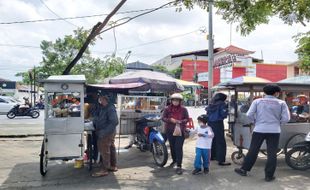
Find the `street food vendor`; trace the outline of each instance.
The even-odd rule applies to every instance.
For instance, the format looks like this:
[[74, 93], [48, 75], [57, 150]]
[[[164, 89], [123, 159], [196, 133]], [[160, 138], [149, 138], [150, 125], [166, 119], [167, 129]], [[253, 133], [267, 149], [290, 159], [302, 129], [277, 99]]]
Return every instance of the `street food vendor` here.
[[102, 156], [102, 163], [100, 171], [93, 174], [92, 177], [101, 177], [109, 175], [109, 171], [115, 172], [117, 171], [116, 160], [115, 136], [116, 134], [116, 127], [118, 124], [118, 118], [116, 110], [114, 104], [109, 101], [109, 96], [100, 96], [98, 101], [100, 105], [96, 111], [94, 117], [94, 123], [96, 127], [96, 133], [98, 138], [97, 143], [99, 151]]

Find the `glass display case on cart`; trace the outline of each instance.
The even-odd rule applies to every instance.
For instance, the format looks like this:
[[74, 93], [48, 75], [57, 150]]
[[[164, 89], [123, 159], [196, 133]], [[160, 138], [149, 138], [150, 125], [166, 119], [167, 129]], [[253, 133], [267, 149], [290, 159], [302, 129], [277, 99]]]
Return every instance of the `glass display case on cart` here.
[[147, 96], [125, 95], [119, 95], [118, 98], [117, 108], [120, 121], [119, 130], [118, 128], [119, 133], [124, 135], [133, 134], [136, 132], [135, 124], [135, 120], [141, 118], [143, 115], [155, 113], [156, 114], [161, 114], [166, 105], [166, 101], [167, 101], [166, 97], [160, 96]]

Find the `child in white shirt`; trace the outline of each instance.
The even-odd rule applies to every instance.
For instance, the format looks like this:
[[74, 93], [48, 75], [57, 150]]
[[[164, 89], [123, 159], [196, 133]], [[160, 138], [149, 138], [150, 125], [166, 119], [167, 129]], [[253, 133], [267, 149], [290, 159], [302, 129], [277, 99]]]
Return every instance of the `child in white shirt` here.
[[207, 125], [208, 119], [207, 120], [207, 115], [202, 115], [197, 118], [199, 126], [190, 133], [194, 133], [198, 135], [198, 138], [196, 142], [196, 154], [195, 158], [194, 167], [195, 168], [191, 174], [196, 175], [202, 172], [202, 165], [204, 170], [203, 170], [205, 175], [209, 173], [209, 166], [211, 150], [212, 140], [214, 136], [214, 134], [210, 126]]

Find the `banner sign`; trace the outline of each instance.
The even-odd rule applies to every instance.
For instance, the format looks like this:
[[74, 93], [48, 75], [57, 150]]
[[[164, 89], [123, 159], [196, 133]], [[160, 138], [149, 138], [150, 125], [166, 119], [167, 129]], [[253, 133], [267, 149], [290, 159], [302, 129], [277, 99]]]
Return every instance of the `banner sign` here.
[[231, 65], [235, 62], [237, 62], [237, 55], [233, 54], [227, 54], [225, 55], [220, 57], [216, 59], [215, 59], [213, 67], [215, 68], [219, 68], [233, 66]]
[[209, 77], [208, 72], [204, 72], [202, 73], [198, 73], [198, 80], [196, 81], [200, 82], [204, 82], [208, 81], [208, 75]]

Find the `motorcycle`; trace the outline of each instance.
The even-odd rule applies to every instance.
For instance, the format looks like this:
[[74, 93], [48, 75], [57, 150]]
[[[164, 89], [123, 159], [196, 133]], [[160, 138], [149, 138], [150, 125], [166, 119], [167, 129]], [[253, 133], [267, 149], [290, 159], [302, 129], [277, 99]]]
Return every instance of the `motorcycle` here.
[[162, 135], [158, 130], [156, 129], [162, 125], [160, 115], [153, 114], [149, 114], [144, 116], [136, 121], [136, 130], [137, 134], [136, 136], [135, 143], [134, 144], [143, 152], [149, 151], [153, 153], [153, 158], [157, 166], [163, 167], [167, 162], [168, 158], [168, 153], [167, 148], [165, 144], [165, 141]]
[[7, 114], [7, 117], [10, 119], [12, 119], [16, 117], [17, 116], [29, 116], [33, 118], [38, 118], [40, 115], [40, 113], [38, 109], [36, 108], [28, 107], [30, 108], [20, 108], [20, 105], [19, 104], [15, 105]]
[[43, 110], [44, 108], [44, 103], [40, 101], [36, 103], [35, 106], [36, 108], [41, 109]]
[[310, 131], [305, 138], [305, 140], [301, 142], [294, 144], [291, 150], [288, 151], [285, 156], [286, 163], [292, 168], [297, 170], [301, 170], [303, 171], [309, 169], [310, 169]]

